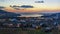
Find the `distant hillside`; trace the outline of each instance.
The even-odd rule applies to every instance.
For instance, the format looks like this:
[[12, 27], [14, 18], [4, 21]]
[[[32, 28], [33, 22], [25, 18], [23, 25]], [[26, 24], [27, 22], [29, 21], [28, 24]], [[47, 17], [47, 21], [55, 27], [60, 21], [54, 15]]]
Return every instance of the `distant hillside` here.
[[0, 18], [3, 17], [15, 17], [20, 16], [20, 14], [16, 14], [16, 13], [9, 12], [2, 10], [0, 10]]

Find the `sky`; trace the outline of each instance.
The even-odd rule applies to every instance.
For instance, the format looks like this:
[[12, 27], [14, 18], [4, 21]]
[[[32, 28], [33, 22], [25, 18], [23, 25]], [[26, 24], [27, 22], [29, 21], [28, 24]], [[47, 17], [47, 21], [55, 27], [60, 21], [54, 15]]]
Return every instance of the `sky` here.
[[[60, 12], [60, 3], [59, 5], [60, 1], [60, 0], [0, 0], [0, 7], [4, 7], [6, 8], [3, 8], [5, 10], [11, 12]], [[23, 6], [25, 7], [20, 7]], [[44, 2], [41, 2], [42, 1]], [[36, 4], [36, 2], [37, 2], [37, 3]], [[1, 9], [1, 8], [0, 8], [0, 9]]]

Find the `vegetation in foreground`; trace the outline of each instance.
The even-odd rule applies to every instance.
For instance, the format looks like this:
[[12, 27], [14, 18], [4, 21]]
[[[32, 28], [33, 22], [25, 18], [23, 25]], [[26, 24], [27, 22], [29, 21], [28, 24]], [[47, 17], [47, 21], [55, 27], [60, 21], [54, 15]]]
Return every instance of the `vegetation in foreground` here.
[[[0, 29], [0, 34], [54, 34], [52, 30], [52, 32], [45, 32], [39, 29], [33, 30], [21, 30], [21, 28], [3, 28], [5, 29]], [[57, 34], [59, 34], [58, 32]]]

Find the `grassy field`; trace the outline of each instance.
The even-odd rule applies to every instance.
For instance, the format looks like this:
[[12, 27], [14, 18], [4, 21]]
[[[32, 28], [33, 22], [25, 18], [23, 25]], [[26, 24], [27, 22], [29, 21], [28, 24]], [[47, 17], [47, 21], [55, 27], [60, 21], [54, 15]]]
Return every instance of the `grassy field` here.
[[47, 32], [47, 33], [39, 29], [33, 30], [21, 30], [21, 28], [0, 28], [0, 34], [54, 34], [51, 32]]

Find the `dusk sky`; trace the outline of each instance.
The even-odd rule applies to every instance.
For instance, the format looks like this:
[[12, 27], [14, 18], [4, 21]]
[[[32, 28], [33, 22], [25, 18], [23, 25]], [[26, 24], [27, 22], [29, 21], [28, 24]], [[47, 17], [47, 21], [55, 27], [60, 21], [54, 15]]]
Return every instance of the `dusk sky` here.
[[[0, 0], [0, 6], [2, 7], [6, 7], [2, 9], [4, 9], [4, 10], [12, 12], [42, 12], [46, 11], [51, 12], [59, 12], [60, 10], [60, 0]], [[22, 5], [32, 6], [32, 8], [28, 7], [22, 7], [20, 6], [24, 6]], [[36, 3], [36, 1], [42, 1], [44, 2], [40, 2]], [[13, 6], [17, 6], [15, 7], [14, 8]], [[11, 8], [10, 5], [12, 6], [12, 7]], [[21, 7], [18, 7], [19, 6]]]

